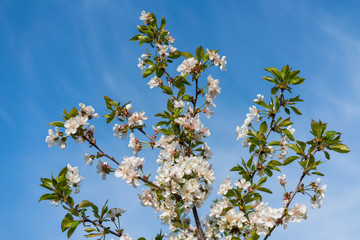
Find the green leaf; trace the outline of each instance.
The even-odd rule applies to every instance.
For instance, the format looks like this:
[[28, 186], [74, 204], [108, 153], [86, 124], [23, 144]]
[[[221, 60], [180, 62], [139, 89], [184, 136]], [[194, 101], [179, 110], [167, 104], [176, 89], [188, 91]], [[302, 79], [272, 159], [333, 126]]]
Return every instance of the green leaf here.
[[199, 46], [196, 51], [196, 58], [200, 61], [203, 59], [205, 52], [202, 46]]
[[102, 235], [104, 233], [94, 233], [90, 234], [84, 236], [87, 238], [90, 238]]
[[186, 58], [194, 58], [194, 57], [191, 53], [185, 52], [181, 52], [181, 56], [182, 55]]
[[320, 172], [312, 172], [311, 174], [322, 176], [324, 176], [324, 174]]
[[262, 177], [259, 181], [257, 185], [260, 185], [266, 182], [267, 181], [267, 177]]
[[261, 191], [266, 192], [270, 194], [272, 194], [272, 191], [268, 189], [263, 187], [256, 188], [258, 189], [256, 190]]
[[[73, 234], [76, 229], [77, 225], [76, 227], [73, 227], [69, 228], [68, 232], [67, 233], [67, 238], [70, 238]], [[80, 222], [78, 222], [77, 224], [78, 226]]]
[[149, 76], [154, 73], [155, 69], [156, 68], [151, 67], [149, 68], [144, 72], [143, 77], [144, 78], [148, 77]]
[[76, 117], [78, 114], [78, 110], [74, 107], [75, 108], [71, 109], [67, 116], [68, 118], [69, 119], [73, 117]]
[[301, 147], [302, 151], [305, 151], [306, 147], [306, 143], [301, 141], [296, 141], [299, 146]]
[[176, 59], [180, 57], [181, 56], [181, 52], [180, 51], [176, 51], [172, 53], [169, 53], [169, 58], [174, 59]]
[[332, 150], [336, 152], [342, 153], [346, 153], [350, 152], [350, 150], [346, 145], [342, 144], [338, 144], [328, 147], [329, 150]]
[[169, 112], [173, 113], [174, 112], [174, 108], [172, 103], [170, 99], [168, 99], [167, 104], [167, 108]]
[[45, 200], [52, 200], [57, 198], [55, 195], [51, 194], [43, 194], [39, 200], [39, 202]]
[[79, 208], [85, 208], [90, 206], [94, 204], [90, 202], [91, 201], [85, 200], [83, 201], [79, 204]]
[[136, 35], [130, 39], [128, 40], [131, 41], [138, 41], [139, 40], [139, 36], [141, 36], [141, 34], [138, 34]]
[[84, 229], [84, 231], [90, 233], [88, 232], [98, 231], [96, 229], [92, 228], [88, 228]]
[[186, 87], [181, 87], [179, 90], [177, 97], [178, 98], [179, 98], [184, 95], [185, 91], [186, 91], [185, 88]]
[[107, 115], [106, 119], [106, 123], [109, 124], [115, 117], [115, 112], [113, 112], [109, 115]]
[[166, 86], [161, 86], [159, 87], [165, 91], [163, 92], [169, 95], [172, 95], [173, 93], [172, 89], [170, 87]]
[[263, 77], [261, 78], [270, 82], [274, 83], [276, 81], [274, 79], [268, 76]]
[[270, 146], [276, 146], [280, 145], [280, 141], [273, 141], [268, 144]]
[[320, 137], [321, 133], [321, 127], [319, 123], [313, 120], [312, 119], [311, 126], [312, 134], [317, 137]]
[[298, 85], [303, 83], [305, 79], [300, 77], [296, 77], [292, 79], [289, 83], [293, 85]]
[[165, 18], [163, 17], [162, 16], [160, 29], [163, 30], [165, 28], [166, 22]]
[[294, 141], [295, 140], [292, 133], [288, 130], [287, 129], [283, 129], [281, 130], [290, 140]]
[[61, 226], [62, 232], [66, 231], [72, 224], [74, 222], [71, 216], [71, 219], [64, 218], [62, 221]]
[[295, 113], [298, 115], [302, 115], [301, 111], [297, 108], [293, 106], [290, 106], [290, 107], [294, 112]]
[[161, 121], [159, 122], [154, 126], [168, 125], [170, 123], [166, 121]]
[[271, 160], [268, 164], [268, 166], [281, 166], [284, 165], [280, 162], [275, 160]]
[[329, 160], [330, 158], [330, 156], [328, 152], [324, 151], [323, 151], [326, 158], [327, 159]]
[[283, 80], [282, 76], [280, 72], [277, 68], [271, 67], [267, 68], [265, 68], [265, 70], [273, 74], [274, 76], [275, 77], [280, 81], [282, 82]]
[[192, 101], [192, 96], [188, 95], [184, 95], [182, 98], [183, 101]]
[[64, 127], [64, 123], [59, 121], [55, 121], [50, 123], [47, 125], [58, 127]]
[[276, 87], [276, 86], [271, 89], [271, 94], [275, 95], [279, 89], [279, 87]]
[[300, 158], [297, 156], [292, 156], [290, 157], [289, 157], [285, 160], [283, 165], [285, 166], [289, 164], [298, 159]]
[[293, 124], [294, 123], [290, 121], [290, 118], [286, 118], [288, 119], [284, 119], [281, 123], [278, 124], [279, 127], [285, 127]]
[[266, 121], [263, 121], [260, 126], [260, 133], [262, 134], [266, 133], [268, 127]]
[[136, 240], [147, 240], [143, 237], [141, 237]]

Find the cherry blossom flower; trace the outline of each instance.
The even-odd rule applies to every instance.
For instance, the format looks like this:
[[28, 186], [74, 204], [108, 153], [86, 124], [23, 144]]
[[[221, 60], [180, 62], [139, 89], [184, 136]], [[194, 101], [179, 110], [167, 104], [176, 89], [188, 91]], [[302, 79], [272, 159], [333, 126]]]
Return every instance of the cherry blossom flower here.
[[198, 65], [198, 60], [197, 60], [194, 58], [189, 58], [185, 60], [177, 67], [177, 71], [182, 73], [180, 74], [183, 75], [184, 75], [188, 73], [191, 73], [192, 69], [196, 66], [197, 63]]

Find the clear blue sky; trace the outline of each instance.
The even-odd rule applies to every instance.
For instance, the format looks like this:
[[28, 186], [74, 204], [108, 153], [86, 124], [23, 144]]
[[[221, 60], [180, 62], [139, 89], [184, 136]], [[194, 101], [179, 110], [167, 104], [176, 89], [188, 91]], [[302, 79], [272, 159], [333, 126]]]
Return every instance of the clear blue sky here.
[[[142, 10], [154, 11], [158, 17], [165, 16], [167, 20], [167, 28], [176, 39], [175, 45], [179, 50], [193, 52], [201, 44], [204, 48], [219, 49], [228, 59], [228, 72], [214, 71], [213, 77], [220, 79], [221, 95], [217, 98], [215, 115], [206, 123], [212, 133], [208, 141], [214, 153], [212, 160], [216, 173], [215, 189], [227, 175], [227, 171], [246, 153], [235, 139], [235, 126], [241, 124], [256, 93], [268, 94], [269, 84], [260, 79], [266, 74], [263, 68], [273, 66], [280, 68], [286, 64], [301, 71], [301, 75], [307, 79], [298, 91], [305, 100], [300, 106], [304, 114], [295, 124], [297, 138], [309, 136], [307, 131], [311, 118], [329, 122], [329, 128], [343, 132], [343, 139], [353, 152], [345, 155], [334, 154], [331, 160], [321, 168], [326, 175], [323, 180], [328, 186], [325, 204], [318, 210], [309, 212], [309, 219], [299, 224], [290, 224], [287, 230], [278, 229], [272, 238], [281, 240], [324, 239], [358, 239], [360, 192], [358, 175], [360, 170], [358, 144], [360, 108], [360, 27], [360, 1], [288, 1], [284, 0], [232, 1], [141, 1], [103, 0], [63, 1], [57, 0], [19, 1], [1, 0], [0, 5], [0, 77], [2, 85], [0, 89], [1, 158], [3, 168], [0, 177], [1, 191], [0, 239], [55, 240], [66, 239], [66, 235], [61, 233], [60, 224], [64, 211], [45, 202], [36, 202], [45, 191], [39, 187], [40, 177], [50, 176], [51, 171], [57, 172], [68, 163], [77, 166], [86, 179], [82, 184], [80, 198], [91, 200], [99, 204], [110, 198], [110, 206], [128, 209], [122, 220], [125, 231], [135, 238], [143, 236], [151, 238], [162, 228], [152, 209], [140, 206], [137, 196], [138, 191], [113, 177], [103, 182], [96, 173], [96, 167], [83, 166], [82, 154], [92, 152], [84, 145], [70, 144], [65, 151], [55, 148], [49, 149], [44, 141], [48, 127], [46, 123], [59, 119], [62, 109], [77, 106], [79, 102], [91, 105], [102, 115], [104, 111], [103, 94], [123, 101], [133, 100], [134, 107], [145, 110], [150, 118], [164, 106], [158, 97], [159, 91], [149, 89], [137, 68], [137, 58], [146, 50], [127, 40], [136, 34], [136, 25], [140, 24], [139, 15]], [[106, 126], [104, 120], [96, 120], [98, 142], [108, 152], [118, 158], [132, 153], [127, 147], [127, 143], [112, 137], [112, 126]], [[148, 170], [155, 170], [155, 154], [145, 153]], [[299, 175], [296, 168], [288, 171], [290, 185]], [[83, 239], [81, 230], [72, 239]], [[203, 217], [208, 207], [203, 207], [200, 212]], [[270, 201], [281, 201], [279, 195]]]

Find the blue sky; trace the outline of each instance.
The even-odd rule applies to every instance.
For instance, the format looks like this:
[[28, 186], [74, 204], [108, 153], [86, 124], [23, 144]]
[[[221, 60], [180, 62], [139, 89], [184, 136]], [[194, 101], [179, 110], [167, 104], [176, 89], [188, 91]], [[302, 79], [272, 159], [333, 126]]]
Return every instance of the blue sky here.
[[[216, 173], [215, 189], [228, 174], [228, 169], [235, 165], [246, 152], [236, 140], [234, 131], [236, 126], [241, 124], [257, 93], [268, 94], [270, 85], [260, 78], [266, 74], [263, 68], [272, 66], [280, 68], [286, 64], [301, 71], [301, 75], [307, 79], [295, 92], [300, 94], [305, 101], [300, 107], [304, 115], [296, 118], [296, 137], [309, 137], [308, 130], [311, 119], [320, 119], [328, 123], [329, 128], [343, 132], [343, 139], [353, 152], [345, 155], [333, 154], [331, 160], [321, 167], [326, 176], [322, 179], [328, 186], [325, 204], [318, 210], [309, 212], [309, 219], [299, 224], [290, 224], [287, 230], [278, 229], [273, 235], [273, 239], [356, 239], [358, 234], [360, 207], [360, 192], [358, 175], [360, 170], [358, 145], [360, 106], [360, 28], [359, 1], [287, 1], [283, 0], [233, 1], [118, 1], [102, 0], [66, 1], [19, 1], [1, 0], [0, 5], [0, 75], [2, 86], [0, 90], [0, 112], [2, 161], [4, 169], [0, 176], [2, 192], [0, 200], [1, 207], [0, 232], [2, 239], [55, 240], [66, 239], [66, 235], [61, 233], [60, 223], [65, 211], [51, 206], [45, 202], [36, 202], [45, 191], [39, 187], [40, 179], [60, 170], [68, 163], [79, 167], [80, 171], [86, 178], [82, 185], [79, 199], [87, 199], [99, 204], [110, 198], [110, 206], [128, 209], [122, 220], [125, 231], [135, 238], [143, 236], [151, 238], [161, 229], [165, 230], [151, 209], [140, 206], [136, 195], [141, 189], [134, 190], [123, 182], [113, 177], [103, 182], [97, 174], [95, 167], [83, 166], [83, 153], [91, 153], [87, 146], [70, 144], [65, 151], [55, 148], [49, 149], [44, 141], [48, 128], [46, 124], [59, 119], [63, 108], [69, 109], [81, 102], [93, 106], [100, 115], [105, 113], [103, 94], [123, 102], [130, 100], [137, 109], [145, 110], [150, 118], [164, 107], [159, 91], [150, 90], [137, 67], [137, 59], [146, 49], [128, 40], [136, 33], [136, 25], [141, 24], [139, 17], [141, 10], [154, 11], [158, 18], [163, 15], [167, 20], [167, 28], [176, 39], [175, 46], [182, 51], [194, 52], [199, 45], [212, 49], [221, 49], [221, 55], [227, 55], [228, 72], [212, 71], [213, 77], [220, 79], [221, 95], [217, 98], [215, 115], [206, 123], [212, 134], [208, 140], [214, 154], [212, 160]], [[98, 144], [116, 158], [132, 154], [125, 141], [112, 137], [112, 126], [106, 126], [103, 119], [95, 120]], [[149, 170], [155, 171], [155, 155], [146, 151], [144, 155]], [[288, 171], [289, 184], [294, 184], [300, 173], [296, 167]], [[210, 203], [210, 198], [199, 213], [204, 217]], [[73, 239], [83, 239], [81, 231], [75, 233]], [[273, 196], [268, 200], [280, 202], [280, 196]]]

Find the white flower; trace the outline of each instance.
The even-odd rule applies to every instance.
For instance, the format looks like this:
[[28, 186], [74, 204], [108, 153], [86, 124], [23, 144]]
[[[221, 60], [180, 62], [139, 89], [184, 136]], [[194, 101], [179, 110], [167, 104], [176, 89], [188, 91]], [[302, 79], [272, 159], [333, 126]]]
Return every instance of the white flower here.
[[218, 94], [220, 94], [220, 90], [221, 88], [217, 85], [219, 84], [219, 80], [217, 79], [213, 79], [211, 75], [209, 75], [207, 79], [208, 81], [208, 92], [205, 96], [206, 98], [206, 102], [211, 103], [214, 101]]
[[300, 222], [302, 221], [300, 220], [307, 219], [307, 207], [304, 205], [300, 205], [296, 203], [294, 207], [289, 209], [288, 214], [289, 212], [290, 220], [288, 221], [293, 222]]
[[161, 79], [155, 76], [156, 77], [151, 78], [149, 82], [147, 84], [151, 89], [155, 87], [157, 87], [163, 83]]
[[238, 179], [235, 183], [234, 181], [234, 185], [242, 189], [247, 190], [251, 185], [252, 184], [248, 181], [245, 181], [247, 180], [243, 178], [239, 180]]
[[204, 142], [202, 148], [202, 149], [204, 152], [204, 156], [208, 159], [210, 159], [212, 154], [211, 150], [207, 143], [208, 142]]
[[99, 176], [102, 176], [103, 181], [104, 180], [106, 179], [106, 175], [109, 174], [110, 170], [110, 168], [107, 162], [102, 161], [104, 160], [99, 159], [97, 166], [97, 173], [101, 175]]
[[176, 48], [171, 45], [169, 45], [170, 51], [170, 53], [173, 53], [178, 49]]
[[181, 100], [177, 101], [179, 100], [174, 100], [174, 107], [177, 108], [183, 108], [185, 105], [184, 101]]
[[113, 208], [111, 209], [110, 209], [108, 213], [107, 212], [106, 217], [111, 219], [115, 219], [115, 217], [117, 217], [121, 216], [122, 212], [123, 213], [127, 211], [125, 209], [117, 208]]
[[257, 98], [253, 100], [253, 102], [257, 102], [265, 100], [264, 99], [264, 95], [261, 94], [257, 94]]
[[68, 185], [71, 187], [75, 187], [75, 194], [79, 193], [80, 182], [85, 179], [85, 178], [81, 176], [78, 170], [78, 167], [72, 167], [69, 163], [67, 166], [67, 172], [66, 177], [68, 180]]
[[194, 58], [189, 58], [185, 60], [177, 67], [177, 71], [182, 73], [180, 74], [183, 75], [184, 75], [191, 72], [194, 67], [195, 67], [198, 62], [199, 61]]
[[51, 200], [48, 202], [52, 205], [57, 206], [55, 207], [59, 206], [59, 201], [55, 200]]
[[126, 138], [127, 134], [127, 125], [125, 124], [121, 125], [119, 124], [115, 124], [113, 127], [114, 136], [124, 139]]
[[278, 176], [278, 179], [281, 185], [283, 186], [287, 183], [285, 182], [286, 180], [286, 175], [284, 174], [283, 173], [282, 177]]
[[135, 155], [141, 150], [141, 145], [138, 140], [139, 139], [136, 139], [134, 134], [132, 133], [131, 132], [130, 137], [128, 148], [129, 146], [133, 152], [134, 156]]
[[234, 188], [232, 187], [230, 178], [228, 175], [228, 177], [224, 179], [224, 180], [221, 184], [217, 193], [219, 195], [226, 195], [229, 189], [230, 190]]
[[92, 165], [94, 157], [94, 156], [86, 154], [84, 154], [84, 157], [85, 165], [90, 164], [88, 165]]
[[65, 129], [65, 134], [75, 134], [77, 133], [77, 129], [81, 126], [90, 124], [86, 121], [88, 121], [88, 117], [86, 116], [81, 116], [77, 115], [79, 116], [73, 117], [71, 118], [66, 121], [64, 125]]
[[119, 168], [115, 171], [115, 176], [119, 178], [121, 178], [126, 181], [127, 184], [131, 184], [135, 188], [139, 186], [140, 184], [139, 178], [140, 174], [139, 168], [141, 168], [144, 162], [144, 158], [135, 157], [135, 156], [128, 157], [124, 156], [123, 161], [119, 164]]
[[132, 238], [126, 233], [127, 234], [123, 234], [120, 238], [120, 240], [132, 240]]
[[133, 113], [128, 119], [128, 124], [131, 125], [135, 124], [139, 125], [143, 125], [143, 120], [146, 120], [147, 118], [148, 117], [143, 115], [145, 115], [145, 112], [144, 111], [140, 111], [140, 113], [136, 112]]
[[90, 119], [93, 118], [99, 118], [99, 116], [95, 111], [93, 107], [89, 105], [90, 106], [85, 106], [85, 104], [81, 103], [79, 103], [80, 111], [80, 112], [86, 116]]
[[138, 58], [138, 66], [137, 64], [138, 68], [140, 68], [142, 75], [145, 71], [146, 69], [145, 65], [147, 64], [145, 62], [140, 59], [142, 58]]
[[65, 130], [65, 134], [76, 134], [77, 130], [80, 125], [76, 118], [74, 117], [69, 119], [65, 122], [64, 127], [66, 128]]
[[241, 127], [237, 126], [236, 128], [237, 140], [239, 140], [241, 138], [246, 138], [248, 134], [248, 129], [246, 125], [242, 125]]
[[55, 127], [55, 134], [52, 129], [49, 129], [48, 132], [49, 135], [46, 137], [45, 142], [47, 142], [49, 148], [55, 146], [57, 143], [59, 139], [59, 131], [58, 127]]
[[166, 51], [168, 51], [168, 46], [166, 45], [156, 44], [156, 45], [158, 48], [159, 55], [163, 55], [167, 56], [170, 54]]
[[145, 21], [143, 22], [150, 21], [152, 20], [151, 15], [151, 13], [149, 12], [145, 12], [144, 9], [141, 13], [141, 17], [140, 15], [139, 19]]
[[175, 40], [176, 39], [170, 36], [170, 32], [167, 33], [169, 34], [165, 37], [171, 44], [173, 44]]
[[216, 51], [207, 49], [207, 53], [209, 54], [209, 59], [214, 62], [215, 67], [216, 66], [220, 66], [220, 70], [226, 70], [226, 67], [225, 67], [227, 63], [226, 59], [225, 61], [226, 56], [223, 56], [220, 60], [220, 56]]

